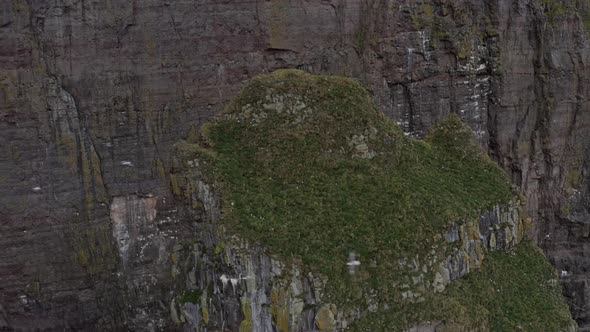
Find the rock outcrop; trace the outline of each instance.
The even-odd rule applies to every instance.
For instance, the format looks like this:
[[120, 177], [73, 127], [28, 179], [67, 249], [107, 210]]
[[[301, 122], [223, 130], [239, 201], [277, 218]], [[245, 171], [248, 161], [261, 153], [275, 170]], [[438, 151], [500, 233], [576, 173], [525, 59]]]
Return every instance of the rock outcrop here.
[[[206, 120], [218, 113], [252, 76], [282, 68], [297, 68], [316, 73], [355, 77], [369, 87], [379, 108], [401, 125], [408, 135], [422, 137], [429, 127], [450, 113], [456, 113], [473, 128], [482, 146], [509, 172], [513, 182], [523, 190], [526, 214], [531, 217], [535, 239], [560, 271], [573, 314], [582, 330], [590, 328], [589, 264], [584, 252], [588, 236], [588, 146], [590, 139], [588, 104], [588, 4], [584, 1], [384, 1], [199, 1], [42, 1], [16, 0], [0, 4], [0, 212], [0, 328], [105, 329], [124, 326], [156, 329], [169, 323], [171, 290], [184, 281], [166, 276], [177, 256], [160, 254], [165, 250], [180, 251], [195, 233], [194, 218], [206, 220], [212, 216], [189, 214], [168, 189], [173, 171], [169, 156], [173, 144], [189, 136]], [[359, 154], [368, 154], [360, 143]]]
[[[469, 130], [455, 117], [443, 122], [431, 131], [425, 143], [408, 138], [392, 123], [375, 110], [365, 90], [350, 80], [309, 75], [299, 71], [278, 71], [270, 75], [257, 77], [231, 102], [222, 116], [207, 124], [196, 141], [177, 144], [171, 183], [173, 192], [187, 206], [207, 216], [195, 234], [195, 243], [180, 260], [184, 265], [173, 269], [189, 276], [185, 278], [186, 289], [179, 291], [171, 306], [175, 322], [196, 328], [265, 331], [339, 331], [351, 327], [363, 331], [365, 319], [372, 321], [375, 330], [398, 330], [434, 317], [428, 308], [416, 308], [389, 312], [391, 306], [434, 302], [433, 295], [444, 291], [454, 281], [480, 268], [489, 251], [510, 251], [524, 236], [526, 224], [518, 200], [506, 201], [511, 195], [506, 177], [489, 159], [483, 157]], [[449, 307], [440, 326], [452, 323], [465, 329], [473, 328], [472, 322], [457, 322], [453, 316], [456, 310]], [[547, 313], [564, 329], [572, 322]], [[373, 316], [385, 313], [393, 317], [378, 324]], [[501, 205], [479, 217], [480, 209], [496, 203]], [[409, 311], [419, 320], [403, 322]], [[491, 278], [488, 282], [502, 288], [502, 281]], [[475, 323], [489, 329], [486, 317]], [[458, 299], [457, 306], [478, 305]], [[347, 263], [343, 251], [353, 251]], [[488, 294], [472, 293], [474, 299]], [[430, 210], [415, 209], [428, 205]], [[530, 278], [529, 285], [539, 282]], [[378, 212], [370, 206], [381, 206]]]
[[[198, 330], [204, 328], [216, 330], [222, 329], [252, 331], [342, 331], [349, 327], [368, 312], [376, 311], [377, 307], [346, 309], [325, 301], [323, 291], [326, 286], [326, 278], [309, 272], [304, 273], [301, 267], [290, 265], [269, 254], [264, 247], [249, 244], [242, 239], [231, 236], [206, 218], [197, 224], [192, 244], [174, 252], [182, 258], [174, 266], [174, 271], [184, 271], [185, 276], [178, 276], [185, 281], [170, 304], [173, 320], [177, 325]], [[440, 234], [446, 240], [441, 250], [448, 252], [448, 256], [440, 258], [434, 253], [422, 262], [414, 257], [400, 260], [399, 267], [408, 274], [407, 284], [401, 285], [399, 292], [405, 303], [421, 302], [428, 293], [442, 292], [451, 282], [480, 269], [487, 251], [510, 250], [524, 237], [525, 225], [522, 216], [522, 207], [519, 202], [512, 202], [506, 207], [497, 207], [475, 220], [453, 226], [447, 234]], [[197, 160], [189, 160], [189, 169], [179, 175], [183, 184], [202, 183]], [[203, 202], [220, 199], [208, 186], [205, 190], [197, 190], [191, 199]], [[436, 326], [440, 330], [446, 325], [439, 321]], [[434, 327], [423, 331], [435, 331]], [[213, 207], [219, 207], [218, 201]]]

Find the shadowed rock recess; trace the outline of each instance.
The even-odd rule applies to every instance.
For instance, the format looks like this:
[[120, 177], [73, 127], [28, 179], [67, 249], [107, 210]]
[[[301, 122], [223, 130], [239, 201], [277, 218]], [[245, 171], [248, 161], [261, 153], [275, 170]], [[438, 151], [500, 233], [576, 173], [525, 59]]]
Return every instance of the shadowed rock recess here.
[[[568, 326], [553, 285], [556, 278], [532, 244], [522, 240], [524, 232], [542, 249], [556, 270], [573, 318], [583, 332], [590, 330], [589, 189], [590, 5], [586, 0], [475, 0], [435, 1], [366, 0], [174, 1], [0, 0], [0, 330], [178, 330], [209, 326], [206, 331], [297, 327], [302, 331], [348, 326], [376, 331], [401, 328], [454, 330], [479, 323], [495, 330], [553, 330]], [[299, 90], [260, 96], [262, 106], [240, 114], [239, 98], [230, 106], [236, 119], [226, 114], [201, 131], [202, 124], [221, 112], [244, 87], [269, 84], [270, 78], [250, 79], [286, 68], [317, 74], [351, 77], [367, 88], [375, 107], [399, 128], [359, 104], [366, 92], [346, 93], [342, 108], [359, 111], [356, 128], [346, 118], [318, 119], [318, 125], [343, 121], [344, 127], [311, 128], [299, 133], [289, 126], [272, 134], [286, 139], [285, 150], [299, 148], [307, 154], [293, 158], [250, 128], [242, 133], [243, 150], [220, 138], [223, 121], [263, 121], [279, 104], [303, 111], [291, 121], [300, 126], [311, 116], [332, 114], [319, 106], [324, 100], [293, 100], [315, 96]], [[490, 183], [472, 168], [455, 174], [434, 164], [456, 161], [434, 134], [421, 144], [408, 138], [422, 138], [451, 114], [456, 114], [475, 134], [476, 141], [505, 172], [519, 194], [505, 196], [491, 187], [459, 184]], [[301, 76], [310, 85], [349, 84], [345, 79], [320, 79]], [[359, 226], [373, 220], [390, 220], [374, 228], [339, 227], [336, 220]], [[498, 169], [475, 152], [460, 160]], [[302, 169], [322, 174], [291, 187]], [[258, 143], [269, 144], [249, 159], [240, 159]], [[387, 176], [401, 164], [413, 171], [403, 176]], [[551, 322], [541, 329], [528, 319], [536, 315]], [[460, 127], [453, 117], [436, 131]], [[283, 182], [293, 198], [274, 194]], [[393, 196], [391, 204], [386, 196], [375, 195], [378, 189]], [[269, 179], [250, 176], [269, 171]], [[505, 287], [492, 288], [486, 277]], [[402, 305], [417, 308], [410, 312], [398, 308]], [[527, 274], [512, 269], [526, 265]], [[333, 96], [323, 90], [313, 90], [319, 95]], [[406, 236], [429, 244], [402, 240]], [[397, 224], [390, 232], [378, 231]], [[387, 244], [390, 251], [375, 250]]]

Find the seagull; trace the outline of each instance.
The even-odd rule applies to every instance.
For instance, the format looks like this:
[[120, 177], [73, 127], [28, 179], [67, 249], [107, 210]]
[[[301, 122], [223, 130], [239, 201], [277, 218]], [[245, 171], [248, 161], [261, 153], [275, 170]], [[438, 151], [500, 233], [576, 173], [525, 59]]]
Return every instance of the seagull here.
[[361, 264], [359, 260], [356, 258], [356, 254], [354, 252], [350, 252], [349, 255], [347, 264], [349, 272], [351, 275], [354, 274], [360, 265]]
[[219, 279], [221, 280], [224, 288], [226, 287], [227, 283], [230, 279], [231, 278], [229, 278], [224, 274], [222, 274]]

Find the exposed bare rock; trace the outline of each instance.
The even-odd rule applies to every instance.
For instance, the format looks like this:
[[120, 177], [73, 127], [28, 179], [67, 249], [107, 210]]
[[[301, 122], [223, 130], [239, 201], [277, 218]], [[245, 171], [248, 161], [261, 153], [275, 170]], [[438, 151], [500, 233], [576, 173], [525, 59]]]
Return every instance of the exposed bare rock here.
[[[465, 0], [452, 2], [331, 0], [325, 1], [282, 0], [264, 1], [159, 1], [18, 0], [1, 2], [0, 13], [0, 325], [16, 329], [105, 329], [142, 324], [142, 316], [169, 317], [171, 294], [178, 280], [159, 278], [173, 265], [171, 256], [159, 252], [181, 247], [181, 242], [192, 235], [195, 215], [185, 215], [167, 188], [173, 184], [170, 159], [171, 146], [221, 110], [251, 76], [281, 68], [296, 68], [315, 73], [353, 76], [368, 86], [381, 110], [399, 123], [408, 135], [422, 137], [430, 126], [449, 113], [457, 113], [472, 127], [480, 142], [507, 171], [522, 190], [535, 237], [560, 272], [573, 313], [582, 329], [590, 330], [590, 261], [587, 257], [590, 197], [589, 169], [590, 115], [588, 111], [589, 41], [584, 24], [589, 10], [583, 1], [547, 1]], [[127, 241], [142, 241], [125, 234], [125, 229], [134, 236], [152, 236], [158, 240], [146, 248], [144, 262], [120, 248]], [[149, 288], [132, 284], [153, 275], [157, 280]], [[221, 312], [238, 312], [242, 304], [233, 303]], [[358, 143], [358, 155], [369, 157], [371, 152]]]

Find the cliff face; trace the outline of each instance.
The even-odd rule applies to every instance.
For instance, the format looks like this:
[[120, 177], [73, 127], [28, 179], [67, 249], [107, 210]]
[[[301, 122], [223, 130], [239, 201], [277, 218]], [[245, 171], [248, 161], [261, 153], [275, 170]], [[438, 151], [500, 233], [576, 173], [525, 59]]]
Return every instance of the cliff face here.
[[[174, 194], [194, 209], [203, 209], [209, 217], [204, 224], [216, 230], [207, 242], [199, 230], [183, 270], [190, 271], [183, 294], [172, 302], [177, 322], [199, 328], [262, 331], [344, 331], [400, 331], [425, 323], [427, 330], [505, 330], [519, 327], [528, 330], [567, 330], [573, 322], [556, 281], [557, 273], [539, 252], [527, 252], [527, 241], [514, 248], [523, 236], [525, 223], [518, 202], [513, 199], [507, 175], [481, 151], [470, 130], [454, 115], [434, 126], [423, 142], [411, 139], [375, 108], [365, 89], [351, 79], [311, 75], [300, 71], [284, 70], [254, 78], [217, 118], [205, 125], [198, 137], [178, 144], [172, 181]], [[507, 249], [512, 253], [490, 253]]]
[[227, 103], [252, 76], [280, 68], [297, 68], [316, 73], [356, 77], [371, 89], [378, 106], [410, 135], [421, 137], [427, 128], [451, 112], [458, 114], [474, 129], [483, 147], [507, 170], [526, 198], [526, 209], [533, 222], [535, 238], [560, 271], [575, 317], [582, 328], [590, 324], [588, 300], [588, 261], [583, 253], [588, 239], [588, 145], [590, 138], [587, 88], [589, 47], [585, 26], [588, 10], [584, 1], [463, 1], [459, 2], [379, 1], [162, 1], [35, 1], [15, 0], [0, 5], [0, 233], [0, 326], [19, 328], [112, 328], [124, 325], [156, 328], [169, 325], [171, 290], [182, 286], [182, 278], [171, 278], [183, 241], [193, 241], [194, 219], [209, 220], [215, 216], [187, 212], [168, 188], [174, 186], [170, 156], [173, 144], [186, 137]]

